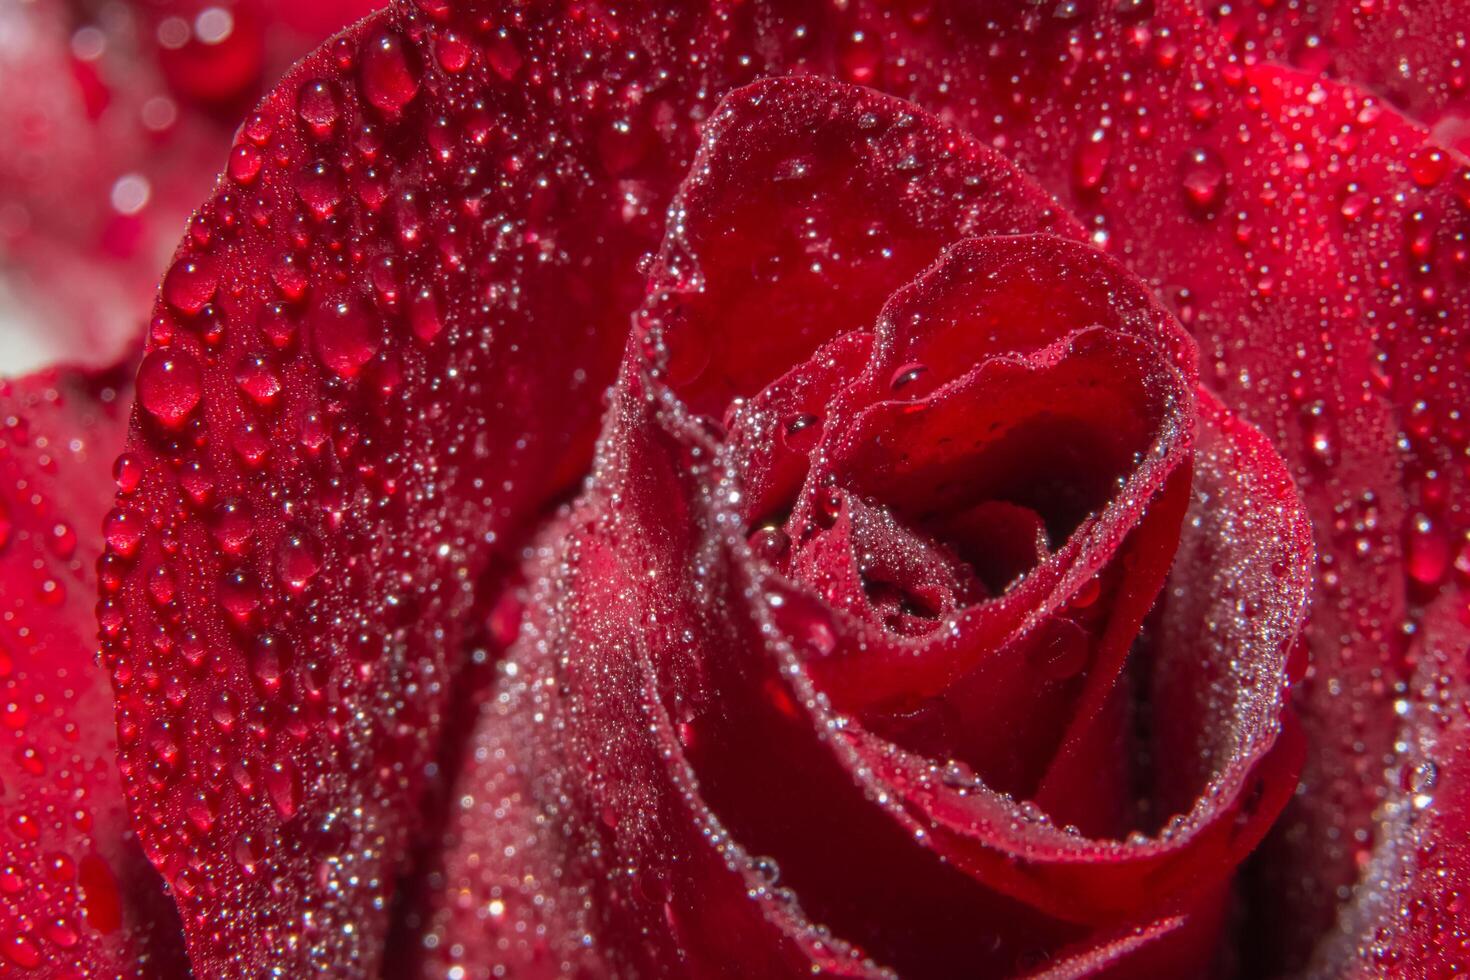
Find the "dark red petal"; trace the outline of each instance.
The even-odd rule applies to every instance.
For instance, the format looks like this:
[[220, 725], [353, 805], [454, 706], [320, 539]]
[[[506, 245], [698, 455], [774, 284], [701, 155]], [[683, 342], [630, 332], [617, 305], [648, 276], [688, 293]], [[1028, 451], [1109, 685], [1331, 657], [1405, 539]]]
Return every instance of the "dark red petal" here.
[[[1207, 608], [1183, 607], [1177, 629], [1195, 638], [1206, 634], [1200, 615], [1217, 620], [1216, 643], [1192, 653], [1249, 666], [1215, 705], [1236, 720], [1211, 734], [1235, 750], [1213, 757], [1220, 770], [1189, 816], [1158, 839], [1137, 843], [1087, 841], [1026, 820], [1017, 805], [990, 796], [996, 819], [985, 829], [956, 827], [965, 803], [931, 773], [904, 773], [892, 751], [869, 756], [840, 733], [852, 726], [830, 714], [802, 671], [804, 637], [786, 638], [766, 607], [764, 575], [745, 553], [722, 469], [690, 468], [691, 451], [710, 446], [700, 424], [649, 398], [630, 379], [594, 487], [536, 557], [530, 629], [520, 638], [501, 697], [528, 698], [533, 725], [510, 743], [490, 733], [505, 722], [496, 708], [482, 718], [483, 755], [462, 789], [472, 813], [502, 808], [517, 823], [505, 831], [465, 828], [448, 866], [471, 890], [466, 911], [445, 908], [435, 917], [435, 945], [486, 950], [498, 933], [468, 912], [502, 896], [490, 859], [514, 827], [546, 827], [551, 846], [564, 848], [564, 878], [552, 892], [563, 910], [567, 886], [586, 896], [585, 928], [598, 961], [614, 972], [649, 970], [673, 957], [786, 975], [810, 962], [838, 966], [836, 939], [814, 942], [810, 917], [918, 976], [963, 961], [1014, 969], [1018, 955], [1085, 942], [1091, 930], [1036, 911], [1066, 906], [1069, 917], [1113, 919], [1157, 902], [1200, 900], [1201, 881], [1223, 883], [1290, 794], [1299, 744], [1277, 735], [1288, 642], [1299, 623], [1307, 581], [1307, 529], [1288, 481], [1259, 435], [1210, 408], [1197, 524], [1181, 575], [1230, 574], [1263, 606], [1253, 619], [1235, 615], [1234, 597], [1222, 592]], [[540, 814], [526, 818], [493, 775], [523, 758]], [[990, 892], [953, 870], [957, 864], [1000, 888]], [[564, 939], [549, 952], [559, 964], [575, 946]], [[775, 898], [771, 882], [792, 888], [790, 903]], [[989, 847], [1006, 856], [989, 863], [980, 856]]]
[[1448, 503], [1463, 494], [1465, 429], [1455, 416], [1465, 361], [1465, 332], [1450, 326], [1470, 316], [1469, 196], [1458, 193], [1466, 171], [1459, 157], [1436, 169], [1414, 165], [1435, 149], [1423, 131], [1363, 94], [1284, 69], [1235, 63], [1214, 26], [1170, 8], [1151, 16], [1147, 5], [1078, 5], [1071, 21], [1018, 5], [979, 14], [948, 6], [922, 19], [859, 12], [853, 25], [882, 48], [878, 63], [922, 63], [914, 78], [883, 74], [884, 86], [927, 104], [950, 106], [963, 124], [1004, 144], [1055, 193], [1076, 207], [1135, 271], [1161, 282], [1213, 368], [1204, 382], [1271, 436], [1301, 485], [1322, 545], [1324, 576], [1309, 635], [1312, 667], [1300, 694], [1311, 756], [1305, 780], [1269, 856], [1256, 906], [1273, 937], [1262, 944], [1298, 963], [1335, 916], [1336, 894], [1359, 878], [1355, 839], [1370, 827], [1377, 783], [1401, 724], [1392, 707], [1394, 682], [1407, 679], [1401, 628], [1412, 604], [1441, 587], [1466, 518]]
[[[454, 792], [461, 808], [446, 839], [444, 881], [451, 890], [437, 893], [428, 907], [423, 975], [440, 975], [447, 966], [504, 962], [531, 975], [650, 975], [677, 963], [692, 975], [786, 976], [876, 974], [846, 944], [815, 928], [777, 882], [778, 869], [744, 851], [700, 800], [694, 775], [683, 757], [693, 727], [665, 713], [648, 644], [658, 647], [695, 623], [688, 590], [669, 587], [694, 573], [687, 563], [702, 540], [700, 519], [688, 510], [689, 479], [672, 466], [661, 432], [647, 427], [615, 450], [616, 464], [637, 467], [639, 520], [654, 501], [677, 514], [657, 538], [621, 538], [617, 548], [601, 534], [610, 521], [631, 530], [600, 493], [548, 529], [528, 567], [531, 579], [526, 627], [478, 721], [473, 760]], [[664, 535], [684, 539], [672, 548]]]
[[[692, 704], [671, 719], [658, 704], [649, 671], [686, 670], [694, 683], [714, 649], [691, 640], [681, 628], [719, 628], [709, 616], [689, 610], [691, 561], [712, 543], [687, 468], [698, 463], [654, 425], [646, 404], [630, 393], [623, 405], [639, 415], [609, 447], [606, 465], [634, 483], [622, 489], [633, 511], [609, 507], [601, 493], [579, 506], [568, 527], [549, 534], [530, 603], [531, 632], [523, 636], [498, 700], [523, 705], [519, 713], [485, 712], [476, 744], [505, 750], [479, 752], [454, 796], [473, 801], [452, 829], [444, 880], [467, 889], [465, 899], [437, 899], [429, 922], [432, 950], [434, 963], [474, 962], [475, 951], [503, 948], [501, 931], [477, 912], [496, 900], [504, 913], [550, 924], [540, 961], [517, 942], [510, 955], [545, 965], [593, 961], [615, 971], [683, 961], [695, 968], [801, 975], [814, 966], [837, 972], [868, 971], [840, 939], [823, 938], [773, 877], [780, 872], [724, 835], [719, 818], [692, 791], [694, 776], [681, 756], [700, 739]], [[956, 234], [1055, 226], [1048, 201], [1000, 160], [900, 102], [813, 80], [788, 80], [752, 87], [731, 97], [718, 112], [676, 211], [687, 236], [664, 249], [699, 280], [682, 283], [665, 267], [655, 274], [667, 310], [676, 306], [693, 335], [728, 341], [701, 318], [724, 317], [731, 302], [747, 302], [752, 262], [773, 273], [760, 290], [775, 307], [750, 320], [729, 319], [749, 340], [714, 357], [682, 358], [678, 331], [660, 336], [667, 367], [709, 411], [719, 412], [732, 393], [754, 393], [788, 365], [765, 353], [760, 328], [791, 341], [803, 356], [834, 333], [870, 325], [889, 290], [930, 260]], [[809, 216], [843, 219], [814, 241], [844, 257], [864, 244], [870, 224], [848, 220], [880, 208], [898, 249], [839, 294], [803, 266], [761, 258], [792, 252], [785, 226], [762, 211], [772, 199], [759, 190], [793, 175], [778, 165], [794, 161], [827, 174], [789, 192]], [[554, 915], [515, 912], [527, 899], [511, 892], [496, 854], [525, 827], [546, 827], [541, 846], [563, 851]], [[777, 381], [782, 407], [753, 406], [780, 414], [795, 413], [806, 398], [821, 405], [866, 363], [866, 340], [834, 339], [812, 370]], [[644, 623], [657, 623], [661, 644], [673, 638], [701, 656], [667, 669], [647, 661]], [[529, 773], [529, 788], [507, 796], [507, 765]], [[511, 822], [492, 827], [470, 817], [489, 808]], [[722, 571], [711, 581], [722, 597], [737, 585]], [[585, 910], [565, 900], [566, 887], [584, 897]], [[641, 871], [635, 880], [623, 876], [624, 860]], [[738, 381], [724, 367], [749, 363]], [[582, 929], [589, 935], [590, 953], [578, 947]], [[608, 521], [625, 529], [607, 540]], [[749, 629], [737, 614], [730, 628]]]
[[[1264, 833], [1291, 792], [1301, 745], [1293, 736], [1278, 738], [1289, 649], [1301, 620], [1309, 578], [1310, 537], [1293, 488], [1262, 436], [1207, 402], [1196, 457], [1195, 498], [1163, 605], [1158, 650], [1151, 668], [1156, 695], [1148, 700], [1159, 726], [1152, 731], [1153, 773], [1184, 784], [1184, 792], [1155, 796], [1159, 819], [1168, 818], [1158, 838], [1113, 846], [1065, 834], [1047, 819], [1016, 819], [1014, 807], [982, 785], [959, 792], [932, 773], [933, 765], [858, 734], [851, 740], [867, 766], [903, 794], [919, 826], [928, 828], [930, 846], [999, 888], [1064, 917], [1096, 921], [1153, 903], [1170, 904], [1225, 876]], [[1062, 790], [1077, 790], [1076, 782], [1063, 781]]]
[[[1113, 549], [1170, 472], [1187, 456], [1192, 408], [1192, 349], [1142, 283], [1086, 245], [1040, 235], [981, 238], [954, 245], [924, 275], [894, 294], [879, 318], [874, 354], [859, 380], [826, 407], [831, 433], [813, 452], [825, 461], [814, 468], [792, 524], [810, 515], [829, 477], [921, 524], [987, 499], [1009, 501], [1041, 515], [1059, 552], [1092, 535], [1090, 566], [1069, 588], [1075, 589]], [[1124, 477], [1131, 479], [1118, 515], [1101, 514]], [[906, 372], [920, 372], [923, 379], [906, 384]]]
[[1380, 815], [1383, 825], [1365, 871], [1374, 887], [1362, 890], [1344, 910], [1343, 927], [1320, 948], [1312, 966], [1324, 975], [1363, 978], [1386, 975], [1435, 977], [1457, 975], [1470, 967], [1470, 934], [1464, 925], [1470, 886], [1470, 711], [1470, 599], [1462, 590], [1450, 593], [1429, 609], [1418, 626], [1414, 650], [1420, 665], [1413, 684], [1421, 702], [1407, 707], [1413, 739], [1396, 761], [1394, 782]]
[[1199, 961], [1200, 947], [1208, 948], [1213, 943], [1219, 927], [1218, 910], [1186, 916], [1170, 916], [1150, 923], [1079, 943], [1048, 960], [1044, 967], [1027, 976], [1032, 980], [1117, 980], [1188, 975]]
[[794, 77], [763, 82], [730, 94], [707, 127], [703, 147], [672, 209], [673, 219], [651, 286], [661, 299], [646, 315], [661, 321], [660, 356], [666, 376], [695, 411], [720, 417], [732, 398], [754, 396], [833, 337], [869, 327], [889, 294], [932, 262], [943, 248], [962, 237], [1044, 231], [1080, 238], [1082, 230], [1057, 210], [1049, 197], [998, 155], [912, 106], [876, 93], [824, 79]]
[[[173, 907], [132, 832], [115, 761], [116, 734], [110, 720], [112, 696], [105, 672], [95, 663], [96, 561], [102, 548], [98, 532], [114, 486], [108, 470], [124, 438], [129, 390], [123, 369], [97, 374], [63, 369], [0, 384], [0, 808], [6, 825], [0, 829], [0, 974], [54, 977], [187, 977], [181, 932]], [[103, 599], [102, 628], [115, 627], [114, 609]], [[102, 580], [115, 586], [117, 569], [104, 562]]]
[[[357, 27], [296, 67], [239, 131], [226, 180], [190, 225], [155, 313], [130, 451], [143, 472], [137, 489], [122, 496], [111, 549], [128, 570], [121, 596], [125, 626], [110, 642], [121, 725], [139, 735], [122, 748], [124, 777], [145, 846], [178, 895], [196, 971], [204, 975], [327, 969], [373, 971], [380, 962], [391, 897], [423, 818], [424, 787], [436, 770], [470, 631], [492, 594], [481, 581], [531, 534], [541, 508], [585, 474], [602, 400], [643, 288], [637, 259], [655, 245], [656, 216], [691, 151], [700, 95], [729, 88], [722, 43], [691, 17], [627, 35], [615, 15], [566, 17], [406, 3]], [[567, 103], [567, 84], [599, 94]], [[632, 66], [623, 82], [610, 81], [611, 65]], [[760, 59], [738, 63], [743, 76], [762, 70]], [[695, 35], [710, 57], [688, 59]]]

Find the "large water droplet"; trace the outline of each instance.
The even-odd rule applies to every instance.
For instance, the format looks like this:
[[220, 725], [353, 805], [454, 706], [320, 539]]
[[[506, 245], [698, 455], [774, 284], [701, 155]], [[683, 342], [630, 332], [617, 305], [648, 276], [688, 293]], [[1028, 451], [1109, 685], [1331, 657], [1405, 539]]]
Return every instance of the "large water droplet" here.
[[183, 352], [160, 350], [151, 353], [144, 359], [137, 377], [138, 400], [147, 412], [161, 423], [170, 428], [179, 426], [198, 404], [202, 395], [202, 381], [199, 366], [192, 356]]
[[1422, 585], [1433, 586], [1442, 581], [1449, 569], [1452, 556], [1449, 538], [1427, 514], [1419, 513], [1412, 516], [1409, 521], [1405, 545], [1406, 570], [1412, 579]]
[[1215, 151], [1204, 148], [1196, 148], [1186, 155], [1182, 169], [1182, 186], [1186, 199], [1192, 207], [1201, 212], [1211, 212], [1218, 208], [1224, 198], [1226, 187], [1226, 173], [1224, 163]]
[[323, 140], [330, 136], [338, 120], [340, 111], [336, 94], [330, 81], [318, 79], [305, 82], [299, 91], [297, 99], [297, 109], [298, 115], [314, 137], [319, 140]]
[[214, 297], [218, 284], [218, 273], [212, 261], [202, 257], [188, 257], [175, 262], [165, 275], [162, 286], [162, 294], [166, 303], [176, 311], [187, 316], [195, 315]]
[[320, 551], [314, 539], [306, 531], [293, 531], [283, 537], [278, 550], [277, 572], [283, 584], [293, 593], [299, 593], [305, 590], [321, 567]]
[[358, 300], [349, 296], [341, 296], [320, 303], [315, 309], [311, 319], [313, 345], [322, 363], [340, 378], [355, 378], [364, 366], [377, 352], [379, 345], [379, 325]]
[[385, 115], [395, 118], [416, 95], [419, 85], [418, 71], [412, 62], [412, 56], [399, 36], [392, 33], [382, 33], [368, 41], [363, 48], [361, 58], [361, 79], [364, 94], [369, 102]]

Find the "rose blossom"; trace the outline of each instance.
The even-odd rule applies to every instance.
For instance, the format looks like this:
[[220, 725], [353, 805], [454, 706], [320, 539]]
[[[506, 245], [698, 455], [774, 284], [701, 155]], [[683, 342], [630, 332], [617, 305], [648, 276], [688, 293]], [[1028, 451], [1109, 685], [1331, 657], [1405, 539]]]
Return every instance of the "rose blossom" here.
[[[1457, 152], [1466, 89], [1437, 7], [1393, 7], [1400, 69], [1384, 70], [1384, 22], [1323, 21], [1320, 47], [1308, 12], [1194, 11], [1178, 4], [928, 5], [502, 6], [417, 0], [375, 14], [296, 66], [239, 128], [222, 180], [166, 269], [140, 361], [110, 372], [55, 371], [6, 384], [0, 553], [9, 731], [0, 955], [55, 974], [720, 975], [1446, 975], [1463, 964], [1465, 678], [1463, 342], [1470, 263], [1470, 172]], [[93, 559], [106, 686], [89, 659]], [[216, 61], [162, 64], [176, 80]], [[116, 736], [97, 720], [115, 694]]]

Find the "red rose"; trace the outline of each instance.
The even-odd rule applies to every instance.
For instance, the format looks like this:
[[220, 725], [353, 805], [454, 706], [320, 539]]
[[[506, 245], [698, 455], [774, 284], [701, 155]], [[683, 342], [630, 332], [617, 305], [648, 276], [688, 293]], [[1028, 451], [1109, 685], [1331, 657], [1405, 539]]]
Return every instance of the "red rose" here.
[[[1462, 392], [1470, 285], [1470, 170], [1451, 147], [1465, 88], [1435, 74], [1452, 42], [1413, 35], [1391, 92], [1440, 138], [1353, 87], [1256, 59], [1310, 27], [1222, 11], [1218, 23], [1174, 4], [1040, 7], [735, 5], [708, 10], [518, 7], [417, 1], [375, 15], [294, 68], [239, 131], [226, 175], [168, 268], [137, 376], [54, 373], [6, 385], [0, 545], [7, 746], [0, 953], [24, 968], [86, 973], [233, 975], [1032, 975], [1448, 974], [1470, 962], [1465, 802], [1467, 629]], [[1337, 28], [1327, 71], [1375, 85], [1381, 27]], [[100, 672], [88, 665], [86, 566], [102, 546], [96, 619], [116, 698], [116, 771]], [[110, 513], [100, 472], [134, 392], [137, 403]], [[1410, 27], [1439, 15], [1392, 12]]]

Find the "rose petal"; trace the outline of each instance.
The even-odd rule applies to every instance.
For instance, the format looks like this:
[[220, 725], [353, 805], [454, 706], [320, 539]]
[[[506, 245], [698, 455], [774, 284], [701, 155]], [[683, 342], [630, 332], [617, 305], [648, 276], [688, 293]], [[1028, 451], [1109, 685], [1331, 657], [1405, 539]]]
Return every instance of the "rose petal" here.
[[[332, 967], [372, 972], [381, 961], [391, 898], [417, 829], [433, 825], [420, 806], [429, 777], [462, 747], [440, 745], [471, 631], [496, 592], [481, 581], [534, 532], [542, 508], [586, 473], [602, 396], [643, 289], [637, 259], [653, 245], [654, 214], [692, 149], [698, 96], [728, 88], [722, 44], [693, 17], [625, 38], [648, 48], [630, 63], [616, 17], [495, 17], [434, 4], [403, 5], [360, 25], [296, 67], [240, 130], [227, 179], [197, 216], [164, 281], [144, 361], [130, 453], [144, 472], [138, 489], [118, 501], [129, 573], [121, 596], [126, 627], [110, 641], [122, 725], [141, 734], [123, 748], [124, 778], [146, 848], [179, 897], [195, 969], [203, 975]], [[612, 63], [651, 66], [625, 87], [607, 86]], [[606, 97], [566, 104], [563, 85], [586, 83]], [[172, 702], [142, 677], [159, 676], [187, 695]], [[690, 78], [659, 74], [675, 61], [690, 64]], [[208, 821], [188, 816], [199, 798], [210, 800]], [[710, 57], [686, 60], [696, 34]], [[172, 581], [162, 599], [149, 583]]]
[[1136, 271], [1160, 281], [1215, 370], [1204, 381], [1264, 430], [1293, 465], [1320, 536], [1327, 571], [1310, 632], [1312, 668], [1301, 694], [1311, 753], [1304, 790], [1282, 824], [1254, 908], [1284, 963], [1299, 963], [1333, 918], [1337, 891], [1358, 879], [1355, 834], [1368, 829], [1376, 795], [1362, 788], [1378, 780], [1399, 726], [1384, 675], [1404, 677], [1399, 629], [1411, 600], [1434, 592], [1447, 574], [1446, 553], [1465, 525], [1443, 505], [1460, 493], [1463, 469], [1452, 462], [1466, 438], [1453, 417], [1465, 332], [1445, 328], [1470, 316], [1464, 241], [1470, 209], [1457, 193], [1464, 163], [1455, 157], [1435, 172], [1410, 165], [1434, 149], [1423, 131], [1360, 93], [1284, 69], [1235, 65], [1213, 26], [1170, 7], [1151, 17], [1146, 6], [1078, 6], [1071, 21], [1017, 7], [974, 15], [948, 7], [920, 20], [858, 11], [851, 26], [873, 40], [877, 63], [923, 64], [912, 76], [880, 75], [883, 86], [923, 103], [952, 107], [961, 123], [1001, 141], [1050, 189], [1079, 210]]
[[961, 238], [1041, 230], [1080, 238], [1080, 231], [1043, 192], [997, 155], [911, 106], [863, 89], [814, 78], [788, 78], [759, 83], [728, 95], [706, 129], [703, 147], [681, 191], [651, 288], [663, 298], [645, 317], [659, 319], [664, 372], [695, 411], [720, 417], [733, 397], [755, 395], [831, 338], [869, 326], [889, 294], [934, 260], [944, 247]]
[[[129, 390], [124, 369], [95, 373], [61, 369], [0, 384], [0, 737], [0, 798], [5, 820], [0, 853], [0, 969], [44, 976], [187, 977], [179, 920], [132, 832], [115, 764], [116, 736], [109, 719], [112, 695], [104, 672], [96, 663], [93, 619], [97, 582], [94, 565], [102, 547], [96, 530], [111, 499], [112, 481], [107, 471], [124, 437]], [[111, 580], [117, 571], [104, 562], [103, 580]]]
[[[686, 768], [640, 738], [621, 718], [647, 698], [639, 672], [622, 668], [605, 677], [604, 666], [622, 644], [632, 657], [643, 642], [627, 631], [642, 618], [627, 611], [630, 603], [680, 604], [676, 570], [648, 576], [655, 598], [625, 596], [624, 562], [577, 520], [564, 532], [553, 533], [532, 600], [532, 638], [549, 629], [577, 644], [599, 635], [598, 653], [555, 666], [536, 654], [536, 640], [522, 637], [516, 675], [501, 690], [544, 721], [525, 732], [513, 728], [508, 742], [534, 749], [512, 764], [533, 775], [531, 797], [503, 810], [514, 826], [552, 826], [593, 813], [597, 832], [629, 836], [649, 885], [624, 886], [602, 853], [576, 848], [584, 833], [574, 829], [567, 877], [588, 896], [589, 910], [548, 930], [549, 963], [566, 962], [585, 928], [600, 961], [622, 969], [662, 962], [742, 964], [753, 971], [804, 971], [807, 963], [842, 972], [867, 970], [844, 944], [815, 934], [798, 907], [772, 889], [767, 867], [724, 838], [716, 816], [676, 789], [691, 778]], [[679, 207], [689, 238], [666, 247], [664, 255], [699, 264], [699, 288], [662, 274], [657, 282], [698, 315], [724, 316], [732, 300], [760, 308], [744, 272], [751, 260], [734, 249], [758, 242], [762, 254], [780, 256], [801, 246], [768, 238], [785, 227], [763, 210], [768, 199], [752, 187], [790, 178], [790, 161], [822, 169], [828, 180], [802, 185], [781, 201], [811, 215], [840, 215], [884, 201], [896, 250], [843, 293], [829, 290], [803, 266], [773, 263], [768, 302], [788, 304], [783, 335], [805, 321], [826, 335], [871, 321], [888, 292], [963, 231], [1002, 231], [1066, 225], [1049, 210], [1049, 202], [995, 157], [894, 100], [813, 80], [785, 80], [753, 86], [730, 97], [716, 114]], [[502, 873], [484, 856], [498, 853], [504, 831], [464, 817], [457, 822], [445, 860], [446, 879], [467, 886], [473, 901], [440, 903], [430, 919], [434, 950], [469, 950], [438, 962], [474, 963], [474, 950], [500, 949], [499, 932], [471, 910], [517, 907]], [[629, 468], [640, 476], [639, 506], [664, 500], [659, 534], [647, 538], [649, 570], [683, 562], [692, 513], [678, 505], [686, 479], [662, 463]], [[722, 348], [720, 357], [682, 357], [683, 336], [669, 335], [664, 351], [670, 373], [681, 377], [715, 413], [733, 391], [755, 392], [774, 356], [749, 365], [750, 382], [699, 378], [704, 365], [737, 365], [760, 347]], [[505, 756], [485, 750], [461, 783], [472, 814], [503, 800], [492, 788], [504, 782]], [[842, 223], [820, 245], [841, 257], [863, 247], [867, 226]], [[507, 723], [498, 710], [484, 715], [476, 745], [505, 745]], [[586, 725], [549, 740], [543, 722], [568, 710], [588, 713]], [[832, 389], [819, 379], [793, 376], [785, 381], [793, 405]], [[574, 811], [536, 817], [522, 807], [577, 793]], [[832, 350], [833, 364], [862, 367], [864, 345]], [[584, 549], [575, 571], [551, 560], [569, 540]], [[923, 196], [883, 193], [883, 182], [923, 189]], [[614, 880], [612, 896], [584, 883], [607, 873]], [[758, 319], [728, 318], [742, 329], [778, 323], [764, 314]], [[571, 673], [556, 689], [545, 687], [548, 671]], [[796, 341], [809, 350], [824, 339], [814, 332]], [[684, 542], [667, 553], [660, 544], [670, 533]], [[553, 602], [551, 593], [575, 587], [575, 598]], [[588, 768], [599, 773], [591, 788], [577, 775]], [[798, 281], [822, 289], [806, 295], [794, 288]], [[570, 846], [555, 833], [546, 847]], [[668, 446], [643, 447], [657, 459]], [[619, 459], [641, 450], [619, 446]]]
[[1428, 610], [1420, 623], [1414, 651], [1420, 664], [1413, 684], [1420, 703], [1407, 708], [1414, 740], [1397, 760], [1395, 782], [1379, 815], [1383, 823], [1365, 872], [1373, 887], [1362, 889], [1346, 907], [1338, 928], [1323, 944], [1311, 964], [1313, 974], [1360, 978], [1400, 973], [1428, 976], [1454, 975], [1470, 965], [1464, 921], [1467, 890], [1470, 886], [1470, 829], [1466, 773], [1470, 762], [1470, 717], [1466, 713], [1470, 641], [1470, 602], [1461, 590], [1448, 594]]
[[[1281, 532], [1226, 538], [1210, 519], [1200, 524], [1212, 570], [1271, 581], [1260, 618], [1232, 618], [1214, 655], [1259, 665], [1259, 675], [1240, 679], [1241, 721], [1220, 738], [1242, 740], [1191, 819], [1149, 843], [1087, 842], [1039, 825], [1007, 844], [1016, 805], [996, 804], [1001, 820], [981, 837], [953, 828], [950, 815], [921, 814], [935, 788], [891, 769], [893, 755], [856, 756], [788, 647], [764, 606], [760, 574], [729, 535], [728, 494], [720, 469], [689, 468], [689, 450], [708, 444], [698, 423], [660, 409], [629, 381], [596, 483], [538, 559], [531, 630], [517, 644], [515, 681], [505, 695], [531, 698], [534, 725], [522, 741], [542, 815], [530, 824], [558, 829], [571, 884], [580, 882], [589, 903], [589, 940], [613, 972], [646, 969], [684, 953], [697, 965], [716, 953], [748, 969], [789, 970], [839, 950], [834, 938], [812, 948], [810, 916], [917, 976], [963, 960], [1001, 969], [1023, 955], [1082, 941], [1089, 931], [1026, 907], [1092, 902], [1091, 914], [1109, 916], [1185, 894], [1197, 901], [1202, 877], [1222, 882], [1290, 795], [1294, 742], [1275, 743], [1288, 640], [1301, 614], [1307, 577], [1299, 549], [1307, 547], [1307, 526], [1259, 437], [1233, 422], [1210, 443], [1209, 513], [1229, 521], [1281, 521]], [[436, 941], [485, 946], [466, 916], [442, 916]], [[494, 853], [484, 832], [468, 838], [451, 867], [472, 867]], [[1003, 893], [984, 890], [955, 871], [957, 861], [1003, 885]], [[981, 841], [1010, 855], [986, 871], [974, 864]], [[793, 897], [775, 902], [769, 882], [778, 870]], [[1262, 562], [1290, 568], [1289, 589]], [[483, 807], [473, 778], [464, 787], [473, 808]], [[1259, 780], [1263, 791], [1245, 799], [1246, 774]], [[1014, 860], [1039, 878], [1018, 879]], [[736, 949], [721, 944], [733, 933], [744, 939]], [[931, 848], [946, 852], [950, 865], [935, 862]], [[471, 876], [474, 894], [492, 879]], [[919, 810], [897, 809], [905, 797]]]
[[[816, 617], [829, 642], [810, 666], [833, 701], [903, 741], [972, 762], [992, 786], [1030, 796], [1059, 747], [1069, 768], [1087, 767], [1089, 788], [1114, 767], [1090, 765], [1073, 745], [1106, 745], [1093, 729], [1122, 721], [1116, 710], [1106, 711], [1124, 657], [1167, 569], [1187, 493], [1187, 468], [1161, 487], [1187, 454], [1192, 397], [1179, 375], [1188, 345], [1141, 284], [1084, 246], [1035, 235], [972, 241], [954, 247], [916, 283], [896, 293], [880, 317], [878, 354], [843, 396], [819, 407], [831, 436], [809, 447], [813, 469], [784, 534], [797, 545], [794, 558], [772, 563], [859, 622]], [[1004, 597], [980, 606], [963, 580], [898, 572], [898, 563], [919, 570], [926, 547], [909, 528], [952, 530], [940, 516], [985, 501], [1023, 501], [1020, 512], [1047, 511], [1058, 553]], [[741, 477], [759, 482], [764, 456], [746, 457], [747, 447], [758, 446], [766, 392], [744, 408], [732, 432]], [[1099, 832], [1119, 821], [1105, 816], [1109, 793], [1074, 794], [1079, 808], [1068, 809], [1048, 790], [1055, 814]], [[867, 512], [856, 496], [881, 502], [902, 519], [852, 520]], [[1108, 597], [1080, 619], [1110, 608], [1113, 613], [1085, 630], [1075, 623], [1100, 590]], [[1116, 558], [1115, 553], [1147, 504], [1149, 517]], [[1118, 483], [1137, 460], [1149, 460], [1119, 492]], [[807, 366], [815, 371], [828, 355], [820, 351]], [[1093, 599], [1066, 607], [1086, 588]], [[986, 367], [955, 378], [976, 361]], [[806, 601], [788, 594], [794, 610]]]

